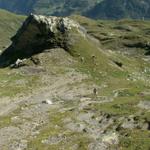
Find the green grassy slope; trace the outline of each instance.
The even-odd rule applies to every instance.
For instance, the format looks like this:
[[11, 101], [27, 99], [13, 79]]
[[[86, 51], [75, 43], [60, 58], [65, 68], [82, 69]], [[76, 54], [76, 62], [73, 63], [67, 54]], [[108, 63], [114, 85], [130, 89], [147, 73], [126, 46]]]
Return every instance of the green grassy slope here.
[[125, 53], [132, 54], [137, 56], [139, 54], [144, 54], [142, 53], [148, 54], [150, 50], [150, 21], [127, 20], [112, 21], [104, 20], [99, 20], [95, 21], [84, 17], [76, 16], [72, 16], [72, 18], [76, 20], [87, 29], [88, 34], [89, 34], [99, 40], [100, 43], [102, 48], [108, 50], [120, 51]]
[[[150, 95], [145, 94], [141, 95], [143, 93], [150, 91], [150, 79], [149, 81], [150, 70], [149, 72], [150, 63], [142, 59], [144, 57], [135, 47], [134, 56], [130, 55], [126, 55], [117, 51], [119, 51], [119, 47], [115, 47], [113, 42], [109, 45], [101, 43], [103, 45], [99, 45], [95, 40], [90, 37], [84, 38], [77, 33], [73, 31], [73, 35], [76, 35], [76, 42], [70, 48], [69, 52], [77, 62], [74, 67], [77, 71], [88, 75], [90, 77], [83, 82], [87, 83], [90, 81], [94, 82], [96, 85], [102, 87], [98, 89], [98, 93], [96, 98], [91, 95], [87, 95], [92, 99], [96, 100], [98, 102], [100, 97], [113, 98], [113, 102], [103, 103], [91, 103], [85, 106], [83, 110], [80, 111], [88, 113], [90, 112], [94, 113], [94, 118], [98, 117], [101, 112], [108, 114], [108, 118], [115, 117], [116, 119], [113, 125], [108, 127], [106, 132], [110, 130], [114, 132], [114, 126], [116, 126], [116, 129], [119, 134], [119, 142], [118, 149], [129, 150], [143, 149], [148, 150], [150, 146], [149, 141], [149, 129], [144, 130], [138, 127], [131, 129], [125, 129], [119, 126], [123, 123], [122, 122], [121, 118], [128, 118], [130, 121], [130, 117], [133, 116], [137, 119], [135, 123], [138, 122], [150, 121], [150, 113], [143, 109], [137, 107], [140, 101], [144, 101], [145, 100], [149, 101]], [[67, 104], [68, 107], [74, 107], [74, 110], [59, 114], [58, 112], [57, 116], [53, 116], [52, 122], [39, 134], [37, 138], [33, 139], [29, 144], [30, 149], [34, 149], [39, 148], [40, 150], [45, 149], [59, 149], [60, 147], [64, 147], [69, 149], [74, 144], [79, 142], [81, 147], [78, 149], [88, 149], [88, 144], [86, 144], [90, 142], [89, 136], [85, 133], [69, 133], [64, 129], [64, 125], [63, 120], [69, 117], [74, 118], [74, 122], [76, 122], [76, 118], [75, 114], [76, 110], [80, 113], [78, 109], [81, 103], [80, 101], [78, 105], [74, 104], [70, 103], [72, 104]], [[128, 31], [117, 31], [112, 27], [117, 26], [118, 22], [102, 21], [96, 21], [90, 20], [86, 18], [78, 16], [71, 17], [79, 21], [87, 30], [91, 35], [97, 35], [101, 36], [100, 32], [104, 32], [108, 34], [111, 32], [116, 32], [122, 34], [126, 33]], [[66, 138], [71, 137], [71, 139], [66, 145], [63, 141], [55, 145], [45, 145], [39, 141], [45, 138], [60, 134], [60, 133], [65, 134]], [[136, 21], [125, 21], [127, 25], [135, 25], [137, 30], [140, 32], [144, 29], [148, 29], [149, 22], [140, 22], [144, 25], [141, 29]], [[52, 127], [56, 125], [60, 126], [60, 130], [56, 129], [52, 130]], [[120, 68], [115, 62], [120, 62], [124, 65]], [[115, 42], [121, 45], [119, 40], [115, 37], [116, 38]], [[124, 46], [124, 47], [126, 51], [131, 49]], [[72, 136], [79, 137], [77, 138], [72, 138]], [[145, 51], [144, 48], [139, 51]], [[141, 57], [135, 57], [136, 54]], [[103, 27], [99, 25], [103, 23]], [[113, 149], [111, 145], [109, 149]], [[94, 30], [93, 34], [89, 31], [93, 31]], [[145, 68], [148, 71], [144, 72]], [[107, 35], [107, 39], [108, 37], [111, 35]]]
[[[107, 96], [114, 97], [114, 101], [109, 103], [101, 104], [95, 104], [87, 106], [86, 110], [91, 109], [97, 112], [104, 112], [118, 117], [123, 117], [133, 115], [138, 116], [138, 122], [144, 118], [150, 121], [150, 114], [148, 111], [139, 109], [137, 106], [140, 101], [148, 100], [148, 102], [150, 98], [150, 94], [141, 96], [139, 94], [150, 90], [149, 82], [150, 83], [149, 77], [150, 75], [150, 63], [147, 61], [145, 61], [141, 58], [144, 58], [143, 53], [144, 53], [150, 50], [148, 45], [144, 47], [140, 46], [149, 43], [149, 34], [148, 34], [150, 22], [146, 21], [135, 21], [131, 20], [113, 21], [96, 21], [90, 20], [86, 18], [77, 16], [73, 16], [73, 18], [82, 24], [86, 28], [88, 33], [93, 36], [97, 38], [100, 42], [101, 46], [99, 46], [101, 50], [97, 49], [97, 45], [92, 42], [80, 39], [78, 44], [73, 48], [75, 53], [81, 54], [79, 55], [86, 60], [81, 64], [79, 66], [80, 70], [85, 72], [89, 74], [90, 73], [95, 82], [100, 85], [106, 84], [107, 86], [99, 91], [99, 96]], [[150, 131], [143, 131], [140, 129], [127, 129], [119, 128], [120, 138], [120, 148], [124, 150], [129, 150], [144, 149], [148, 150], [150, 146], [148, 136]], [[124, 65], [120, 68], [114, 63], [115, 61], [120, 62]], [[94, 63], [91, 56], [95, 56]], [[118, 121], [114, 124], [120, 124], [120, 121]], [[118, 95], [116, 97], [114, 96], [117, 91]], [[128, 31], [128, 28], [131, 28], [131, 31]], [[129, 44], [134, 46], [126, 46]], [[126, 137], [123, 136], [127, 133]], [[140, 43], [139, 45], [134, 43]]]
[[0, 50], [6, 49], [4, 48], [10, 44], [10, 39], [16, 32], [24, 20], [25, 18], [24, 16], [16, 15], [4, 10], [1, 10], [0, 8], [0, 38], [1, 36], [0, 41]]
[[[46, 149], [60, 149], [63, 145], [67, 149], [72, 149], [70, 147], [75, 144], [79, 144], [79, 149], [87, 149], [89, 142], [91, 142], [87, 133], [79, 132], [77, 133], [66, 130], [64, 120], [68, 118], [73, 118], [74, 122], [76, 122], [77, 115], [80, 111], [90, 113], [91, 111], [94, 115], [93, 119], [98, 117], [101, 113], [108, 114], [108, 119], [114, 116], [115, 120], [113, 125], [108, 127], [107, 131], [111, 130], [119, 133], [119, 149], [128, 150], [134, 150], [141, 149], [148, 150], [150, 146], [149, 133], [149, 129], [142, 130], [140, 126], [132, 129], [125, 129], [119, 126], [122, 122], [121, 118], [130, 120], [131, 115], [135, 118], [135, 123], [144, 122], [150, 122], [150, 112], [144, 109], [141, 109], [137, 106], [140, 101], [150, 101], [150, 78], [149, 80], [150, 72], [150, 63], [144, 59], [146, 59], [143, 53], [147, 52], [147, 47], [137, 47], [133, 42], [142, 42], [140, 43], [148, 42], [149, 38], [148, 32], [149, 30], [149, 22], [130, 21], [125, 20], [116, 22], [114, 21], [95, 21], [79, 16], [72, 16], [72, 18], [76, 20], [86, 28], [89, 35], [92, 35], [86, 38], [73, 31], [72, 35], [76, 35], [76, 43], [72, 45], [69, 50], [69, 54], [61, 50], [60, 54], [57, 50], [53, 58], [48, 56], [52, 53], [49, 53], [38, 54], [34, 56], [37, 60], [41, 60], [40, 68], [41, 67], [45, 68], [44, 72], [36, 73], [31, 72], [31, 74], [24, 73], [21, 69], [8, 69], [10, 68], [0, 69], [0, 74], [1, 86], [0, 97], [14, 97], [19, 94], [28, 94], [26, 92], [30, 92], [36, 88], [43, 86], [43, 76], [48, 79], [44, 84], [48, 85], [51, 80], [51, 76], [59, 76], [63, 77], [64, 74], [70, 70], [74, 69], [78, 72], [88, 75], [88, 79], [80, 82], [87, 85], [92, 82], [99, 86], [97, 97], [93, 97], [93, 95], [85, 95], [88, 97], [97, 102], [99, 102], [101, 97], [111, 98], [113, 101], [106, 103], [90, 103], [89, 105], [85, 105], [83, 109], [79, 111], [78, 109], [81, 103], [80, 98], [75, 101], [77, 102], [66, 102], [67, 110], [69, 111], [58, 112], [58, 110], [49, 110], [51, 120], [47, 126], [40, 131], [39, 135], [29, 141], [28, 148], [41, 150]], [[60, 134], [65, 135], [65, 140], [57, 144], [49, 145], [43, 144], [41, 141], [49, 137]], [[7, 39], [15, 30], [12, 30], [6, 34], [3, 33], [3, 38]], [[39, 67], [32, 64], [30, 58], [27, 61], [28, 65], [37, 68]], [[66, 85], [70, 88], [75, 87], [80, 83], [74, 83], [74, 85], [69, 84], [72, 86]], [[73, 64], [68, 61], [64, 63], [68, 58], [75, 60]], [[4, 126], [10, 122], [5, 117], [4, 122]], [[133, 44], [133, 47], [127, 46], [123, 43]], [[91, 36], [94, 36], [100, 43], [96, 42]], [[122, 63], [122, 67], [118, 66], [117, 62]], [[18, 84], [18, 81], [22, 82], [25, 84]], [[126, 55], [126, 52], [133, 55]], [[69, 139], [66, 145], [66, 138]], [[53, 128], [58, 127], [60, 128]]]

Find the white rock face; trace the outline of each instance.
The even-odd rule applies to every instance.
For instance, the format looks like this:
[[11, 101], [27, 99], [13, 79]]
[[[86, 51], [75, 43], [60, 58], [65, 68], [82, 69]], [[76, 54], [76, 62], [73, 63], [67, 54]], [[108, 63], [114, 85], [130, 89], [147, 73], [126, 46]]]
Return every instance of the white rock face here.
[[48, 16], [50, 17], [39, 15], [33, 15], [33, 18], [38, 21], [47, 24], [52, 32], [55, 32], [56, 27], [59, 25], [63, 27], [65, 28], [63, 29], [71, 30], [73, 27], [79, 29], [80, 27], [80, 25], [76, 22], [72, 20], [67, 17], [61, 18], [63, 17]]
[[44, 22], [49, 25], [51, 31], [54, 32], [55, 32], [55, 28], [59, 25], [58, 24], [64, 28], [62, 29], [68, 30], [72, 30], [70, 29], [74, 28], [78, 29], [79, 32], [82, 27], [78, 24], [78, 23], [71, 19], [70, 19], [67, 17], [61, 18], [63, 17], [58, 17], [50, 16], [48, 17], [40, 15], [38, 16], [39, 15], [35, 15], [33, 16], [37, 19], [35, 20], [39, 20], [43, 22]]

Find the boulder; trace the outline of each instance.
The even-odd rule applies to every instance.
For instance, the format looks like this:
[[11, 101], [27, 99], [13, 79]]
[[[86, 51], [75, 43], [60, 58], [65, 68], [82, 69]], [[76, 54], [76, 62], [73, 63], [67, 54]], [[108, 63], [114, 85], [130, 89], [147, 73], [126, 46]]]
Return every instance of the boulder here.
[[15, 63], [10, 66], [12, 68], [18, 68], [25, 65], [24, 62], [26, 59], [22, 60], [21, 59], [17, 59]]
[[35, 15], [31, 14], [25, 21], [22, 26], [18, 31], [15, 36], [14, 35], [11, 39], [12, 41], [12, 45], [3, 52], [0, 59], [1, 61], [9, 63], [9, 65], [13, 63], [18, 59], [22, 59], [30, 57], [34, 55], [35, 54], [42, 52], [47, 49], [59, 48], [63, 48], [64, 50], [69, 51], [71, 48], [79, 38], [78, 37], [80, 36], [85, 37], [87, 31], [76, 22], [66, 17], [59, 17], [49, 16]]
[[82, 28], [79, 24], [72, 20], [66, 17], [64, 18], [60, 17], [48, 16], [35, 15], [31, 14], [26, 20], [15, 36], [13, 37], [12, 38], [13, 45], [11, 46], [15, 47], [15, 49], [23, 52], [27, 54], [37, 53], [45, 49], [59, 47], [63, 48], [67, 50], [69, 45], [68, 41], [70, 40], [69, 38], [69, 34], [75, 29], [80, 32], [84, 31], [80, 28]]
[[51, 100], [47, 99], [45, 100], [43, 100], [42, 103], [45, 104], [52, 105], [53, 103]]

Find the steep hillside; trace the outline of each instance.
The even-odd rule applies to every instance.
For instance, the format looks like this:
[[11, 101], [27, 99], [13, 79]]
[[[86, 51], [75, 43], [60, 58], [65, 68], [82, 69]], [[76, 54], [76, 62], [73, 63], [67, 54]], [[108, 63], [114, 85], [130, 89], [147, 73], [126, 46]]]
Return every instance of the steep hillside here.
[[[135, 150], [140, 149], [149, 150], [150, 146], [149, 132], [150, 126], [150, 69], [149, 56], [142, 55], [147, 51], [147, 47], [133, 48], [126, 46], [122, 42], [130, 43], [135, 42], [133, 34], [136, 36], [140, 33], [140, 38], [135, 40], [148, 40], [148, 35], [144, 37], [145, 33], [149, 31], [149, 22], [143, 21], [96, 21], [80, 16], [72, 16], [69, 18], [38, 16], [40, 15], [30, 15], [12, 39], [12, 44], [4, 51], [0, 57], [0, 140], [0, 149], [9, 149], [13, 150], [20, 149], [56, 150], [60, 149], [91, 150], [112, 150], [116, 149], [131, 150]], [[123, 40], [119, 41], [118, 35], [130, 36], [130, 40]], [[119, 50], [121, 46], [124, 50]]]
[[14, 34], [15, 34], [17, 30], [20, 26], [24, 20], [26, 18], [23, 16], [21, 16], [13, 14], [3, 10], [0, 10], [0, 37], [1, 35], [0, 42], [0, 50], [2, 50], [6, 48], [9, 44], [10, 42], [10, 37]]

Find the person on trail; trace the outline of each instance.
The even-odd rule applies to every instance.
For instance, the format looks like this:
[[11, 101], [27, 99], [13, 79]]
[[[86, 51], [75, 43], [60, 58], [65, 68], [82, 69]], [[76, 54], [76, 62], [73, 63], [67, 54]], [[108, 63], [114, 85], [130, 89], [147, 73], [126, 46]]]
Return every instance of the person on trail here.
[[93, 90], [94, 95], [97, 95], [97, 89], [95, 87]]

